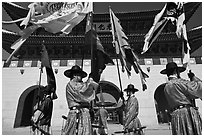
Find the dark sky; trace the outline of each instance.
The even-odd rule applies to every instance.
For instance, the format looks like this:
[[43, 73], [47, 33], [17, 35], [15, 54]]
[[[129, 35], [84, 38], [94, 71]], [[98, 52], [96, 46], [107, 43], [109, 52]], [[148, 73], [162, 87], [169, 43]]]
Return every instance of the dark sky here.
[[144, 11], [156, 9], [162, 9], [165, 4], [166, 3], [160, 2], [98, 2], [94, 3], [94, 9], [95, 13], [100, 13], [109, 12], [109, 5], [114, 12], [119, 12], [136, 11]]
[[[108, 13], [109, 11], [109, 5], [113, 11], [114, 12], [120, 12], [137, 11], [145, 11], [157, 9], [162, 9], [165, 3], [163, 2], [94, 2], [94, 12], [97, 13]], [[200, 6], [191, 18], [187, 24], [187, 30], [200, 26], [202, 26], [202, 5], [200, 5]], [[30, 2], [15, 2], [15, 3], [24, 7], [27, 8], [27, 7]], [[3, 14], [3, 16], [3, 21], [5, 18]]]
[[[165, 3], [163, 2], [94, 2], [94, 12], [96, 13], [100, 13], [109, 12], [109, 6], [111, 6], [112, 10], [116, 12], [127, 11], [140, 11], [147, 10], [158, 9], [162, 9]], [[22, 6], [26, 8], [27, 8], [27, 7], [30, 2], [14, 2], [14, 3]]]

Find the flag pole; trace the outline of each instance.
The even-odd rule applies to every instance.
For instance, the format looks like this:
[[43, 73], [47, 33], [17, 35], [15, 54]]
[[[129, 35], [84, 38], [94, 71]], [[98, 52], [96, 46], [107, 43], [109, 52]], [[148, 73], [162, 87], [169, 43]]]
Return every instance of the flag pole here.
[[[91, 73], [95, 72], [94, 71], [95, 57], [94, 53], [95, 49], [95, 46], [93, 46], [93, 39], [92, 38], [90, 39], [91, 41]], [[91, 18], [90, 20], [91, 26], [91, 36], [94, 34], [92, 34], [93, 32], [93, 27], [92, 29], [93, 21], [93, 11], [92, 11], [89, 13]]]
[[[117, 69], [118, 73], [119, 81], [121, 91], [122, 93], [122, 85], [120, 73], [118, 59], [118, 55], [116, 52], [117, 57], [116, 58]], [[114, 28], [115, 31], [115, 27], [113, 22], [112, 21], [113, 19], [111, 13], [111, 7], [109, 6], [110, 17], [111, 23]], [[116, 47], [115, 43], [116, 41], [115, 39], [115, 35], [112, 35], [113, 39], [113, 46]], [[113, 27], [112, 30], [113, 34], [114, 32], [113, 31]]]
[[102, 88], [99, 84], [100, 96], [101, 105], [105, 105], [104, 102], [104, 100]]
[[81, 68], [83, 71], [83, 67], [84, 55], [84, 45], [82, 48], [82, 57]]
[[[90, 42], [91, 46], [91, 72], [93, 80], [98, 83], [98, 81], [96, 81], [96, 73], [93, 72], [97, 71], [99, 70], [95, 70], [96, 61], [95, 60], [95, 56], [94, 52], [96, 51], [96, 46], [93, 45], [93, 40], [91, 37], [90, 41], [91, 43]], [[93, 111], [94, 112], [93, 108], [95, 104], [94, 101], [91, 101], [90, 104], [90, 109], [91, 107], [90, 111], [91, 123], [94, 121], [94, 117], [93, 113], [94, 115]], [[90, 21], [91, 31], [90, 29], [91, 33], [91, 36], [92, 38], [93, 33], [93, 10], [92, 8], [91, 12], [87, 13], [90, 15]], [[93, 4], [92, 7], [93, 9]]]
[[[97, 66], [96, 57], [96, 47], [93, 43], [93, 39], [91, 37], [90, 41], [91, 47], [91, 71], [93, 80], [98, 83], [100, 80], [100, 78], [98, 78], [99, 74], [99, 71]], [[89, 13], [91, 18], [90, 20], [91, 30], [91, 36], [93, 36], [93, 11], [92, 11]]]
[[[38, 103], [37, 107], [39, 107], [40, 97], [40, 92], [41, 88], [40, 90], [41, 83], [41, 79], [43, 71], [42, 61], [41, 60], [40, 73], [38, 86], [38, 90], [37, 101], [37, 105]], [[44, 40], [43, 39], [42, 44], [44, 44]]]
[[119, 67], [118, 58], [118, 54], [116, 58], [117, 69], [119, 81], [121, 92], [122, 90], [122, 85], [121, 82], [122, 84], [121, 79]]
[[[183, 35], [182, 36], [181, 40], [182, 38], [182, 54], [184, 60], [185, 49], [184, 46], [185, 46], [185, 39]], [[191, 73], [190, 63], [188, 62], [182, 65], [184, 66], [182, 67], [185, 67], [187, 71], [187, 73]], [[195, 99], [191, 99], [190, 102], [194, 105], [192, 106], [196, 107], [196, 104]], [[186, 49], [187, 50], [187, 54], [189, 54], [188, 51], [189, 53], [189, 49]], [[188, 43], [187, 41], [186, 45]], [[188, 48], [187, 46], [186, 48]], [[183, 61], [181, 62], [183, 63]]]
[[[123, 112], [125, 103], [125, 98], [124, 100], [122, 85], [120, 73], [118, 59], [118, 55], [116, 51], [116, 59], [117, 69], [119, 82], [120, 86], [121, 94], [120, 96], [122, 100], [122, 104], [121, 109], [120, 109], [122, 113], [121, 114], [122, 118], [123, 116]], [[115, 26], [113, 22], [113, 18], [111, 12], [111, 7], [109, 6], [110, 17], [110, 21], [112, 25], [111, 24], [112, 28], [111, 28], [113, 39], [113, 46], [116, 47], [115, 42], [117, 42], [115, 39], [115, 34], [114, 29], [115, 31]], [[122, 125], [124, 123], [123, 118], [122, 120]]]
[[40, 97], [40, 93], [41, 87], [40, 89], [41, 83], [42, 70], [43, 72], [42, 68], [43, 69], [41, 65], [40, 69], [40, 73], [38, 87], [38, 93], [37, 98], [38, 100], [37, 101], [38, 105], [37, 105], [39, 108]]

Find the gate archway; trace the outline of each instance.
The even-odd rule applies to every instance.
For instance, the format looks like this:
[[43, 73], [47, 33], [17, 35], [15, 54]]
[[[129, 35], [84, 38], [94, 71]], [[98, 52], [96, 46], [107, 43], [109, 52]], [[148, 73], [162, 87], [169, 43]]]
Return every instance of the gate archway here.
[[[102, 93], [104, 98], [104, 102], [107, 103], [111, 103], [112, 105], [112, 107], [116, 107], [118, 103], [118, 102], [121, 97], [122, 92], [120, 90], [114, 83], [107, 81], [100, 81], [99, 84], [102, 90]], [[100, 90], [97, 90], [96, 93], [96, 95], [99, 101], [100, 101]]]
[[31, 126], [31, 119], [33, 112], [33, 106], [36, 104], [37, 100], [37, 99], [39, 88], [43, 88], [43, 86], [38, 87], [40, 86], [38, 85], [34, 85], [27, 88], [27, 89], [23, 91], [18, 101], [18, 105], [17, 107], [15, 119], [14, 124], [14, 128], [23, 127]]
[[155, 91], [154, 96], [155, 103], [157, 115], [158, 121], [158, 123], [162, 124], [163, 123], [169, 123], [170, 121], [170, 109], [166, 98], [164, 92], [164, 88], [166, 84], [167, 83], [162, 83], [164, 84], [159, 85]]
[[[122, 92], [114, 83], [107, 81], [100, 81], [99, 84], [100, 88], [101, 86], [102, 93], [104, 100], [104, 102], [106, 106], [106, 110], [107, 110], [109, 114], [109, 118], [108, 120], [109, 122], [113, 122], [118, 123], [118, 122], [122, 124], [123, 120], [123, 115], [121, 105], [122, 107], [122, 102], [121, 95], [122, 97]], [[96, 97], [99, 102], [101, 101], [100, 98], [100, 90], [97, 90], [96, 93]]]

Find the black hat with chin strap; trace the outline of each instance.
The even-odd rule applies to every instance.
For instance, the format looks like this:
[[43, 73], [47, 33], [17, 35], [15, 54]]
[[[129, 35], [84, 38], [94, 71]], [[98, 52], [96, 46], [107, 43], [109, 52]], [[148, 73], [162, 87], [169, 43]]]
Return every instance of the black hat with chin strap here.
[[87, 76], [87, 73], [82, 70], [78, 65], [73, 66], [72, 68], [65, 71], [64, 74], [66, 77], [71, 78], [73, 77], [73, 74], [78, 74], [83, 78]]
[[178, 67], [176, 63], [174, 62], [170, 62], [166, 65], [166, 69], [164, 69], [161, 71], [159, 72], [162, 74], [169, 74], [167, 73], [171, 72], [176, 69], [176, 71], [177, 69], [180, 73], [185, 71], [187, 69], [184, 67]]
[[138, 89], [134, 88], [134, 85], [133, 84], [129, 84], [125, 90], [124, 88], [124, 91], [128, 92], [132, 92], [130, 91], [135, 92], [140, 91]]

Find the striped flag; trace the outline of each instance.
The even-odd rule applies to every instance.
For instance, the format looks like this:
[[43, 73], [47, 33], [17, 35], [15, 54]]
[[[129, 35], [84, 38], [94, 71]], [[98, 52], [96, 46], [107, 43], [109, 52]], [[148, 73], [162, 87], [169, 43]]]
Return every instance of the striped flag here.
[[177, 4], [174, 2], [169, 2], [167, 3], [166, 3], [162, 10], [156, 15], [154, 21], [153, 25], [145, 36], [144, 44], [142, 53], [140, 54], [143, 54], [150, 48], [152, 44], [157, 38], [161, 33], [164, 28], [170, 19], [173, 23], [176, 19]]
[[188, 41], [186, 29], [186, 24], [184, 23], [185, 21], [185, 16], [183, 3], [179, 2], [178, 4], [178, 8], [177, 13], [178, 13], [177, 28], [176, 33], [179, 39], [180, 37], [183, 41], [182, 46], [182, 56], [183, 60], [182, 61], [183, 65], [187, 67], [190, 61], [190, 47]]
[[11, 49], [15, 49], [14, 50], [11, 54], [6, 61], [6, 63], [9, 63], [14, 55], [19, 50], [21, 46], [26, 40], [36, 29], [40, 27], [39, 25], [34, 25], [32, 26], [31, 26], [27, 28], [20, 32], [22, 36], [20, 37], [22, 38], [20, 38], [11, 45]]
[[154, 25], [152, 27], [149, 32], [145, 35], [145, 41], [142, 53], [140, 54], [143, 54], [150, 48], [152, 44], [157, 38], [160, 34], [161, 32], [164, 28], [168, 21], [167, 19], [165, 19], [161, 20], [160, 22], [158, 22]]
[[161, 11], [161, 12], [156, 15], [154, 21], [153, 25], [145, 36], [145, 41], [143, 49], [142, 54], [146, 52], [151, 46], [152, 44], [157, 38], [160, 34], [163, 29], [169, 20], [170, 21], [175, 25], [176, 25], [176, 35], [183, 40], [182, 46], [182, 50], [183, 64], [188, 64], [190, 60], [190, 56], [189, 52], [190, 48], [187, 37], [186, 26], [184, 22], [185, 22], [185, 16], [183, 3], [179, 2], [167, 2], [164, 7]]
[[115, 15], [111, 9], [109, 9], [110, 13], [110, 19], [112, 31], [113, 38], [113, 42], [116, 49], [116, 52], [119, 56], [121, 63], [122, 67], [122, 71], [126, 70], [128, 76], [131, 76], [131, 68], [132, 66], [137, 74], [139, 73], [140, 76], [143, 89], [143, 92], [146, 88], [147, 89], [145, 77], [146, 78], [150, 77], [145, 73], [144, 73], [139, 64], [139, 60], [138, 58], [131, 48], [128, 42], [128, 38], [123, 31], [123, 29], [118, 18]]

